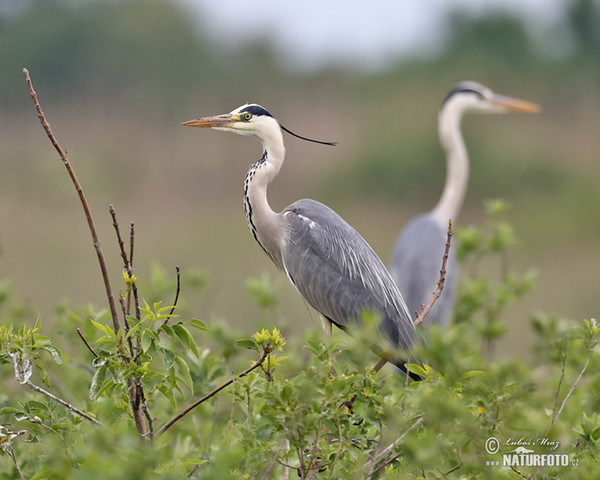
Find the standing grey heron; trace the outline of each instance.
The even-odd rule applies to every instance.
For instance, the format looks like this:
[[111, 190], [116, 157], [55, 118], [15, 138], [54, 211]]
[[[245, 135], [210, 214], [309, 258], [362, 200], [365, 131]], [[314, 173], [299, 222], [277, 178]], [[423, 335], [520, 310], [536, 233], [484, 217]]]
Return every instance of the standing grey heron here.
[[294, 202], [279, 213], [272, 210], [267, 199], [267, 187], [279, 172], [284, 160], [285, 152], [282, 130], [302, 139], [329, 145], [334, 144], [308, 139], [289, 131], [261, 106], [256, 104], [245, 104], [227, 114], [206, 117], [184, 122], [184, 126], [205, 127], [254, 137], [261, 142], [263, 150], [262, 157], [250, 165], [245, 177], [243, 192], [243, 201], [247, 222], [254, 238], [278, 268], [283, 271], [296, 289], [321, 316], [326, 333], [331, 334], [331, 323], [342, 329], [361, 325], [364, 312], [372, 312], [379, 316], [380, 321], [378, 330], [383, 342], [372, 349], [384, 360], [388, 360], [406, 372], [401, 351], [407, 355], [416, 335], [415, 328], [403, 298], [385, 266], [361, 235], [329, 207], [314, 200], [304, 199]]
[[[460, 128], [462, 117], [466, 112], [499, 113], [512, 111], [530, 113], [538, 112], [539, 107], [532, 103], [496, 94], [487, 88], [474, 82], [462, 82], [455, 86], [446, 97], [439, 112], [438, 121], [439, 138], [446, 155], [446, 178], [443, 192], [437, 204], [432, 210], [413, 219], [408, 223], [396, 241], [390, 267], [390, 273], [403, 294], [411, 313], [418, 311], [429, 302], [439, 276], [440, 267], [446, 243], [446, 234], [449, 220], [455, 220], [460, 211], [467, 187], [469, 172], [469, 159]], [[448, 258], [444, 289], [437, 301], [427, 316], [427, 323], [445, 326], [450, 322], [456, 284], [456, 260], [452, 249]]]

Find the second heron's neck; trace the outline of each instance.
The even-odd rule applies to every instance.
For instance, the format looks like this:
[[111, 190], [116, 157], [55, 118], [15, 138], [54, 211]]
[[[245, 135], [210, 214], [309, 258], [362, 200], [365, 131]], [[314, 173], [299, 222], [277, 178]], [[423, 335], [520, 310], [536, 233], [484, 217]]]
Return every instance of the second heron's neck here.
[[442, 196], [432, 211], [434, 218], [443, 226], [447, 226], [449, 220], [455, 220], [460, 211], [466, 192], [469, 174], [469, 163], [468, 156], [460, 128], [462, 113], [446, 109], [440, 112], [439, 121], [439, 131], [440, 141], [446, 154], [446, 178]]
[[280, 215], [272, 210], [267, 200], [267, 188], [270, 183], [277, 175], [283, 163], [285, 152], [282, 141], [279, 148], [265, 148], [262, 158], [252, 164], [246, 174], [244, 185], [244, 208], [247, 221], [254, 238], [273, 261], [279, 269], [283, 269], [280, 247], [285, 233], [280, 220]]

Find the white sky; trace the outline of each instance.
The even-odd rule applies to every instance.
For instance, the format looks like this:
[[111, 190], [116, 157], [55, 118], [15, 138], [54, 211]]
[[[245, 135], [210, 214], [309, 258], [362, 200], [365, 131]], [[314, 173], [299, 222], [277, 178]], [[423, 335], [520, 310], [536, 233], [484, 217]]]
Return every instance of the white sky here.
[[290, 64], [298, 63], [303, 67], [315, 67], [331, 61], [346, 63], [359, 60], [361, 65], [373, 68], [383, 65], [387, 59], [417, 52], [433, 53], [443, 39], [445, 13], [462, 6], [476, 15], [495, 10], [507, 11], [525, 17], [533, 28], [548, 28], [560, 18], [568, 2], [564, 0], [348, 0], [308, 0], [298, 1], [272, 0], [177, 0], [189, 6], [212, 36], [223, 45], [232, 47], [250, 39], [266, 38], [274, 41], [283, 57], [289, 59]]

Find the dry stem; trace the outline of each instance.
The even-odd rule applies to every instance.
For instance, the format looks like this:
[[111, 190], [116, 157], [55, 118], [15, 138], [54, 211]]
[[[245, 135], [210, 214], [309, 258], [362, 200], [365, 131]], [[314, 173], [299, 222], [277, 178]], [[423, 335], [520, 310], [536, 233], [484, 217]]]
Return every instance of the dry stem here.
[[93, 243], [98, 259], [103, 279], [112, 320], [115, 333], [120, 329], [119, 320], [108, 272], [94, 223], [86, 197], [72, 167], [69, 162], [66, 151], [61, 147], [53, 133], [49, 123], [46, 119], [39, 102], [30, 77], [28, 70], [24, 68], [23, 73], [29, 87], [30, 95], [34, 103], [38, 117], [47, 135], [60, 157], [67, 170], [80, 199], [85, 215], [92, 238]]
[[402, 454], [397, 454], [387, 459], [377, 466], [376, 463], [381, 459], [388, 455], [397, 448], [397, 447], [411, 431], [418, 427], [424, 421], [424, 417], [421, 416], [398, 438], [391, 444], [369, 461], [366, 465], [369, 469], [369, 475], [365, 478], [371, 478], [377, 472], [397, 459]]
[[181, 287], [180, 274], [180, 267], [176, 265], [177, 281], [176, 292], [173, 304], [171, 309], [169, 313], [163, 323], [163, 325], [167, 324], [170, 319], [173, 315], [175, 309], [177, 305], [179, 296], [180, 294]]
[[82, 333], [79, 327], [76, 330], [79, 336], [84, 343], [88, 349], [94, 356], [94, 357], [98, 357], [98, 355], [90, 345], [85, 338]]
[[62, 405], [74, 413], [99, 426], [103, 426], [99, 421], [65, 401], [29, 381], [25, 382], [29, 387], [35, 391], [44, 395]]
[[452, 235], [453, 237], [452, 223], [453, 222], [449, 221], [445, 250], [440, 271], [440, 278], [437, 283], [437, 287], [433, 294], [432, 298], [428, 305], [423, 308], [422, 312], [418, 314], [413, 325], [417, 326], [423, 321], [433, 306], [436, 301], [442, 293], [445, 281], [446, 271], [446, 264], [448, 259]]
[[254, 370], [262, 366], [268, 356], [269, 351], [265, 350], [259, 360], [255, 364], [244, 371], [213, 390], [186, 408], [174, 417], [156, 432], [156, 436], [160, 436], [162, 434], [174, 424], [192, 410], [209, 399], [234, 382], [237, 378], [241, 378], [247, 375]]

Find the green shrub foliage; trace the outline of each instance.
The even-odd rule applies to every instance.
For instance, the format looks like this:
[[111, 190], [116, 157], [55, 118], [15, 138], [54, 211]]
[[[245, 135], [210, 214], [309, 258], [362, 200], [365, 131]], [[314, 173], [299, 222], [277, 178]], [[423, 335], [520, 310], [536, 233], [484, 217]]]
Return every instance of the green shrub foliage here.
[[[506, 205], [498, 201], [487, 203], [488, 217], [481, 227], [463, 229], [457, 236], [463, 272], [454, 324], [446, 330], [430, 328], [420, 356], [426, 363], [410, 367], [426, 379], [413, 383], [390, 367], [376, 373], [371, 369], [377, 359], [363, 346], [366, 339], [339, 334], [327, 345], [319, 332], [308, 331], [287, 341], [275, 326], [246, 339], [225, 325], [177, 317], [173, 306], [141, 301], [137, 313], [128, 315], [126, 325], [115, 333], [107, 310], [59, 305], [51, 322], [24, 320], [23, 309], [11, 307], [10, 287], [3, 288], [0, 363], [3, 373], [0, 415], [0, 478], [64, 479], [307, 478], [381, 479], [404, 478], [591, 478], [598, 468], [600, 377], [598, 366], [598, 324], [594, 319], [576, 323], [539, 313], [526, 323], [534, 340], [523, 354], [503, 354], [496, 344], [506, 331], [502, 309], [533, 287], [533, 273], [518, 275], [508, 270], [508, 248], [516, 242], [514, 232], [502, 218]], [[270, 319], [277, 301], [268, 278], [248, 281], [247, 289]], [[142, 393], [143, 434], [136, 423], [130, 396], [134, 383]], [[173, 282], [164, 272], [144, 287], [151, 292], [165, 292]], [[128, 296], [138, 279], [125, 272], [122, 298]], [[481, 263], [492, 260], [492, 273], [485, 274]]]

